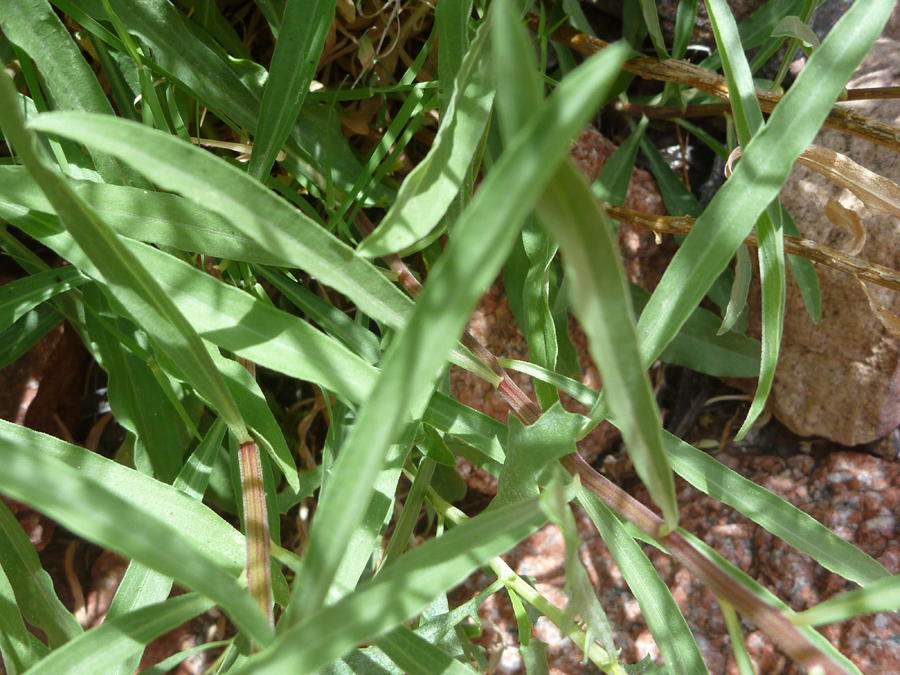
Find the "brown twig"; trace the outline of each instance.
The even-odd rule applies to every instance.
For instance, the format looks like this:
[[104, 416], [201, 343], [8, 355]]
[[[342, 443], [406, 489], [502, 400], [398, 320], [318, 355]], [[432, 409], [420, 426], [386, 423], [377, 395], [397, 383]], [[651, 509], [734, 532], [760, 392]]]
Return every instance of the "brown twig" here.
[[[622, 68], [643, 78], [680, 84], [695, 88], [724, 100], [729, 101], [729, 92], [725, 78], [711, 71], [688, 62], [674, 59], [664, 60], [643, 56], [626, 61]], [[900, 152], [900, 129], [871, 119], [847, 109], [834, 106], [823, 125]], [[565, 26], [560, 26], [548, 37], [585, 55], [591, 55], [607, 47], [608, 43]], [[783, 96], [757, 88], [756, 93], [763, 112], [770, 113], [780, 101]], [[539, 28], [539, 18], [532, 14], [529, 18], [529, 27], [536, 32]]]
[[[816, 263], [821, 264], [867, 282], [895, 291], [900, 291], [900, 273], [884, 266], [864, 261], [832, 248], [807, 239], [784, 235], [784, 247], [786, 253], [806, 258]], [[687, 235], [694, 225], [695, 219], [688, 216], [675, 217], [652, 215], [603, 202], [602, 205], [612, 219], [656, 232]], [[745, 245], [758, 247], [756, 235], [751, 233], [745, 240]]]
[[584, 487], [599, 498], [605, 505], [622, 516], [664, 547], [675, 560], [679, 562], [718, 597], [724, 599], [765, 633], [782, 651], [807, 669], [819, 666], [826, 675], [848, 675], [846, 670], [827, 657], [793, 624], [784, 612], [769, 605], [706, 557], [678, 531], [665, 533], [663, 520], [633, 497], [598, 473], [577, 452], [560, 459], [561, 464], [573, 475], [578, 475]]
[[[652, 119], [676, 119], [698, 117], [712, 117], [731, 113], [731, 107], [729, 103], [719, 103], [697, 104], [683, 106], [659, 106], [631, 103], [624, 103], [618, 101], [613, 104], [617, 111], [626, 115], [636, 117], [645, 116]], [[880, 87], [876, 88], [858, 88], [847, 90], [846, 97], [840, 100], [844, 101], [873, 100], [880, 100], [900, 98], [900, 87]]]

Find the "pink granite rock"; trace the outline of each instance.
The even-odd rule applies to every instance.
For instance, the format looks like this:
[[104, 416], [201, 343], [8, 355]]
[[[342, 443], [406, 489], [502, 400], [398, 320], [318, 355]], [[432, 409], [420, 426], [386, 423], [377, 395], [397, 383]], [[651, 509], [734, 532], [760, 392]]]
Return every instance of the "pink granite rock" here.
[[[875, 558], [893, 574], [900, 572], [900, 546], [895, 535], [900, 517], [900, 467], [894, 462], [854, 452], [782, 457], [733, 448], [713, 454], [716, 459], [740, 474], [784, 498]], [[705, 495], [678, 479], [676, 486], [681, 511], [680, 526], [695, 535], [798, 612], [857, 586], [825, 569], [725, 505]], [[609, 620], [622, 663], [636, 663], [648, 655], [659, 664], [660, 654], [635, 600], [605, 545], [583, 511], [575, 512], [583, 544], [579, 552]], [[684, 614], [711, 675], [738, 675], [725, 622], [714, 595], [685, 570], [655, 548], [642, 546]], [[880, 613], [822, 627], [821, 632], [866, 675], [888, 675], [900, 672], [900, 616], [896, 613]], [[559, 607], [565, 607], [564, 581], [565, 545], [557, 527], [548, 525], [503, 558], [520, 574], [534, 577], [537, 590]], [[516, 675], [525, 672], [516, 648], [515, 618], [506, 595], [498, 592], [485, 603], [480, 614], [489, 629], [482, 643], [497, 658], [499, 674]], [[582, 653], [544, 618], [535, 627], [535, 636], [550, 644], [547, 651], [551, 675], [573, 675], [597, 672], [592, 665], [581, 666]], [[742, 621], [743, 636], [756, 671], [768, 675], [795, 675], [801, 671], [749, 622]], [[481, 571], [454, 592], [455, 603], [463, 602], [492, 581]], [[642, 486], [632, 486], [634, 495], [646, 503], [651, 500]], [[781, 438], [783, 451], [792, 443]]]
[[[818, 274], [822, 298], [822, 316], [817, 326], [810, 320], [796, 286], [789, 282], [784, 334], [779, 364], [770, 400], [775, 416], [799, 435], [819, 435], [846, 445], [867, 443], [887, 434], [900, 423], [900, 341], [888, 334], [874, 314], [857, 282], [852, 277], [819, 267]], [[804, 237], [839, 248], [850, 236], [826, 218], [823, 207], [830, 196], [859, 215], [869, 236], [859, 258], [900, 270], [900, 223], [896, 217], [869, 214], [855, 196], [806, 168], [797, 166], [782, 193], [783, 203], [791, 213]], [[900, 154], [833, 130], [823, 130], [815, 142], [846, 155], [861, 165], [896, 182], [900, 182]], [[850, 87], [878, 87], [900, 85], [900, 74], [896, 67], [900, 54], [900, 42], [884, 37], [878, 41], [850, 83]], [[862, 114], [900, 127], [900, 100], [881, 100], [852, 102], [844, 105]], [[894, 313], [900, 313], [900, 295], [873, 286], [872, 293]], [[759, 313], [759, 295], [752, 294], [751, 317]], [[900, 13], [895, 9], [893, 25], [897, 26]]]

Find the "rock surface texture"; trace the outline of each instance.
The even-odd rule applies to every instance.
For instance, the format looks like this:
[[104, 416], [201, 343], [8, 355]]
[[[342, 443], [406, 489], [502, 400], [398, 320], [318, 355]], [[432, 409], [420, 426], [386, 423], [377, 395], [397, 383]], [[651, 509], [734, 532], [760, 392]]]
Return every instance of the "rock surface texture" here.
[[[776, 378], [770, 399], [775, 416], [799, 435], [817, 435], [850, 446], [873, 441], [900, 425], [900, 340], [890, 335], [872, 312], [861, 288], [852, 277], [819, 267], [818, 275], [822, 299], [822, 318], [816, 326], [806, 313], [798, 288], [789, 280], [784, 335]], [[796, 166], [781, 198], [804, 237], [839, 249], [849, 238], [849, 233], [829, 222], [823, 209], [830, 196], [858, 214], [869, 238], [858, 258], [900, 270], [900, 220], [890, 215], [871, 215], [853, 194], [804, 167]], [[897, 63], [900, 58], [900, 13], [896, 10], [890, 24], [852, 80], [849, 87], [880, 87], [900, 85]], [[870, 170], [900, 183], [900, 154], [833, 130], [822, 130], [815, 143], [845, 155]], [[900, 100], [853, 101], [844, 105], [864, 115], [892, 125], [900, 125]], [[872, 286], [871, 293], [893, 313], [900, 313], [900, 295]], [[751, 298], [751, 317], [759, 312], [758, 288]]]
[[[798, 451], [797, 440], [787, 432], [765, 441], [761, 447], [729, 448], [712, 456], [741, 475], [778, 494], [875, 558], [892, 573], [900, 573], [900, 549], [895, 534], [900, 516], [900, 464], [855, 452], [829, 452], [831, 444], [823, 444], [811, 455], [779, 456], [786, 450]], [[804, 610], [830, 597], [853, 589], [855, 585], [828, 571], [722, 503], [704, 495], [679, 479], [676, 484], [681, 513], [680, 526], [698, 537], [797, 611]], [[580, 510], [576, 515], [583, 544], [579, 552], [610, 621], [616, 646], [623, 650], [619, 660], [633, 664], [648, 655], [659, 663], [659, 652], [637, 605], [613, 559], [588, 518]], [[738, 675], [722, 613], [713, 594], [670, 558], [648, 546], [642, 546], [684, 614], [711, 675]], [[890, 675], [900, 672], [900, 614], [883, 612], [824, 627], [820, 631], [866, 675]], [[519, 574], [535, 577], [536, 588], [558, 606], [565, 607], [564, 581], [565, 543], [557, 527], [548, 525], [504, 557]], [[514, 647], [515, 618], [505, 593], [494, 594], [481, 610], [486, 626], [484, 643], [499, 665], [498, 673], [524, 673], [522, 661]], [[581, 652], [543, 618], [535, 628], [536, 637], [549, 644], [547, 651], [551, 675], [596, 674], [596, 667], [580, 664]], [[799, 675], [800, 669], [772, 646], [768, 639], [751, 624], [742, 621], [742, 632], [756, 672], [768, 675]], [[482, 572], [456, 592], [461, 602], [491, 582]], [[627, 489], [647, 504], [650, 499], [641, 485]], [[763, 454], [771, 451], [774, 440], [780, 455]]]

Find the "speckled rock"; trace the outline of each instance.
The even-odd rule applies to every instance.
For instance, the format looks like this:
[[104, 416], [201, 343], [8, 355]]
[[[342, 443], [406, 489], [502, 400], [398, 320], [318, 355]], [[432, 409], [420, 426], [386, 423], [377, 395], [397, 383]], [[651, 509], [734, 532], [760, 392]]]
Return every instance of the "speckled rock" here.
[[[854, 452], [835, 452], [818, 457], [798, 453], [789, 457], [756, 454], [732, 448], [714, 455], [720, 462], [784, 498], [875, 558], [892, 573], [900, 573], [900, 547], [896, 535], [900, 518], [900, 464]], [[828, 571], [739, 514], [678, 479], [677, 484], [682, 526], [799, 611], [856, 586]], [[577, 521], [584, 544], [579, 552], [608, 617], [623, 662], [635, 663], [648, 655], [659, 663], [659, 651], [624, 580], [595, 529], [584, 514], [577, 511]], [[643, 547], [687, 619], [711, 675], [738, 675], [725, 623], [714, 596], [685, 570], [653, 548]], [[823, 634], [867, 675], [887, 675], [900, 672], [900, 616], [896, 613], [880, 613], [821, 628]], [[547, 526], [524, 542], [505, 558], [519, 574], [534, 576], [538, 590], [561, 608], [565, 606], [563, 569], [565, 557], [563, 537], [554, 526]], [[487, 629], [483, 643], [494, 656], [500, 673], [524, 673], [515, 645], [515, 620], [506, 594], [492, 596], [481, 611]], [[593, 666], [581, 666], [581, 652], [543, 618], [536, 626], [535, 635], [547, 643], [552, 675], [598, 672]], [[798, 675], [801, 671], [748, 622], [742, 624], [745, 642], [756, 670], [767, 675]], [[454, 595], [462, 601], [491, 582], [482, 572]], [[645, 503], [650, 499], [639, 485], [632, 492]]]
[[[820, 435], [848, 446], [870, 442], [886, 434], [900, 424], [900, 341], [889, 335], [874, 314], [857, 282], [849, 276], [819, 267], [818, 274], [822, 298], [822, 318], [816, 326], [806, 313], [798, 289], [791, 281], [788, 287], [784, 335], [778, 369], [770, 398], [775, 416], [800, 435]], [[830, 246], [841, 247], [850, 235], [827, 220], [822, 207], [831, 196], [860, 215], [869, 237], [859, 258], [900, 270], [900, 249], [897, 217], [869, 214], [855, 196], [805, 168], [797, 166], [782, 193], [783, 202], [793, 216], [803, 236]], [[823, 130], [815, 142], [848, 156], [873, 171], [900, 183], [900, 154], [833, 130]], [[900, 53], [900, 42], [884, 37], [879, 40], [851, 82], [850, 87], [896, 86], [900, 81], [896, 66]], [[900, 125], [900, 100], [854, 102], [845, 104], [861, 114], [895, 125]], [[873, 286], [872, 293], [894, 313], [900, 312], [900, 295]], [[758, 292], [752, 293], [751, 316], [758, 315]], [[895, 10], [895, 25], [900, 11]]]

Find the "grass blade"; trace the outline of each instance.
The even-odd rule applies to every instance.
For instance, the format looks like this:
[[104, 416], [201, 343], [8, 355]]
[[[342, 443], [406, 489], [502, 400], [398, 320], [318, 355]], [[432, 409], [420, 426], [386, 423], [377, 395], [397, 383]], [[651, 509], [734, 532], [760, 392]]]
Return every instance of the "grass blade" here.
[[0, 557], [2, 561], [3, 573], [15, 593], [14, 609], [7, 609], [3, 614], [18, 614], [20, 610], [28, 622], [44, 631], [51, 648], [56, 648], [77, 637], [84, 632], [76, 619], [63, 605], [56, 594], [50, 576], [42, 567], [36, 551], [27, 534], [5, 503], [0, 503]]
[[742, 477], [707, 455], [673, 436], [667, 434], [665, 440], [671, 463], [678, 474], [697, 489], [734, 508], [765, 529], [815, 560], [826, 569], [862, 585], [871, 583], [888, 575], [887, 569], [854, 546], [845, 541], [814, 519], [771, 492]]
[[812, 57], [793, 85], [773, 112], [765, 128], [744, 148], [742, 161], [699, 219], [662, 278], [638, 324], [638, 332], [644, 364], [652, 362], [670, 341], [723, 269], [766, 207], [777, 195], [795, 160], [813, 139], [843, 87], [879, 34], [893, 5], [889, 0], [875, 0], [864, 8], [855, 5], [846, 13]]
[[[668, 525], [674, 527], [677, 522], [677, 508], [672, 474], [664, 455], [660, 433], [661, 424], [652, 391], [638, 351], [630, 296], [611, 225], [593, 195], [586, 181], [570, 161], [560, 166], [536, 204], [536, 211], [543, 225], [559, 243], [568, 277], [574, 288], [581, 290], [572, 298], [575, 312], [588, 335], [591, 352], [599, 368], [616, 414], [625, 421], [622, 432], [637, 471], [663, 512]], [[535, 97], [536, 78], [516, 65], [531, 62], [530, 48], [523, 32], [509, 15], [501, 22], [498, 18], [495, 50], [506, 55], [505, 76], [496, 78], [505, 85], [497, 92], [502, 127], [507, 135], [526, 117]], [[617, 72], [611, 69], [594, 79], [593, 86], [608, 91]], [[625, 46], [620, 46], [610, 62], [625, 57]]]
[[[112, 117], [113, 110], [94, 74], [67, 30], [46, 0], [11, 0], [4, 4], [4, 10], [0, 16], [0, 26], [4, 35], [27, 52], [35, 60], [45, 85], [58, 109], [99, 113]], [[146, 188], [145, 182], [138, 180], [114, 160], [98, 152], [92, 155], [98, 173], [108, 182], [120, 184], [134, 184]]]
[[4, 331], [34, 308], [58, 294], [79, 287], [88, 280], [74, 267], [68, 266], [59, 269], [47, 270], [0, 286], [0, 331]]
[[409, 675], [476, 675], [477, 671], [471, 666], [455, 659], [435, 645], [404, 626], [398, 626], [396, 629], [374, 640], [375, 644]]
[[34, 650], [22, 617], [17, 607], [17, 600], [11, 584], [2, 567], [0, 567], [0, 602], [7, 609], [0, 613], [0, 656], [7, 675], [18, 675], [26, 671], [39, 657]]
[[0, 121], [5, 132], [19, 153], [20, 157], [64, 221], [79, 245], [99, 268], [112, 293], [135, 315], [143, 328], [165, 348], [191, 382], [221, 414], [238, 439], [249, 440], [246, 427], [234, 402], [195, 331], [159, 286], [122, 242], [70, 188], [62, 175], [47, 166], [34, 151], [34, 136], [24, 128], [15, 103], [15, 92], [9, 76], [4, 73], [0, 77], [0, 112]]
[[667, 672], [683, 675], [700, 675], [708, 672], [699, 650], [687, 624], [670, 591], [661, 580], [647, 557], [610, 509], [592, 493], [583, 489], [579, 495], [578, 501], [596, 526], [632, 592], [637, 599], [647, 623], [664, 659]]
[[314, 672], [343, 655], [360, 642], [383, 634], [419, 612], [437, 596], [459, 583], [473, 570], [491, 558], [506, 551], [547, 521], [536, 498], [482, 514], [408, 552], [378, 575], [338, 602], [308, 615], [279, 636], [271, 648], [250, 658], [234, 675], [274, 675], [289, 671], [297, 675]]
[[[113, 491], [109, 483], [100, 481], [48, 454], [33, 451], [38, 447], [44, 450], [54, 447], [69, 453], [88, 455], [86, 451], [22, 427], [0, 421], [0, 457], [0, 491], [44, 513], [79, 535], [128, 557], [139, 560], [161, 573], [175, 579], [183, 586], [200, 592], [217, 602], [230, 617], [260, 645], [268, 644], [273, 636], [260, 610], [246, 592], [219, 562], [209, 556], [194, 539], [182, 533], [196, 531], [196, 520], [186, 522], [184, 529], [177, 529], [171, 522], [175, 499], [158, 509], [169, 518], [164, 520], [148, 503], [146, 493], [136, 489], [129, 500]], [[143, 482], [138, 473], [120, 467], [121, 471], [132, 474], [131, 481]], [[190, 499], [192, 511], [206, 508]], [[92, 464], [111, 462], [97, 458]], [[46, 485], [53, 483], [55, 490], [47, 490]], [[221, 545], [225, 542], [211, 542], [205, 544]], [[142, 476], [148, 482], [164, 485]], [[179, 498], [186, 499], [170, 488]], [[240, 561], [238, 571], [244, 566]]]
[[[786, 292], [785, 287], [785, 267], [781, 221], [777, 216], [780, 212], [775, 199], [760, 216], [756, 226], [759, 239], [758, 253], [761, 279], [762, 331], [759, 382], [747, 418], [735, 437], [739, 440], [743, 438], [763, 409], [774, 379], [783, 329]], [[710, 0], [709, 7], [710, 20], [722, 57], [723, 67], [728, 84], [734, 121], [740, 144], [745, 147], [763, 125], [762, 113], [757, 99], [749, 65], [744, 55], [732, 14], [724, 0]]]
[[211, 601], [198, 594], [187, 594], [161, 602], [112, 619], [108, 618], [100, 625], [51, 653], [38, 664], [39, 672], [43, 675], [77, 675], [81, 673], [106, 673], [137, 652], [143, 650], [144, 646], [164, 633], [188, 621], [213, 606]]
[[297, 118], [315, 73], [328, 31], [335, 13], [336, 0], [288, 0], [271, 63], [269, 74], [262, 96], [255, 138], [248, 169], [249, 176], [261, 181], [270, 171]]
[[564, 159], [568, 141], [587, 120], [602, 96], [602, 87], [596, 85], [616, 70], [625, 51], [613, 49], [598, 60], [591, 59], [565, 79], [520, 133], [482, 185], [476, 197], [456, 225], [449, 248], [434, 267], [416, 304], [414, 313], [385, 356], [382, 373], [338, 457], [330, 479], [338, 488], [328, 490], [320, 504], [311, 531], [304, 571], [314, 583], [292, 597], [292, 603], [281, 623], [289, 625], [316, 610], [324, 599], [334, 573], [371, 496], [371, 483], [396, 435], [411, 418], [411, 412], [434, 387], [436, 375], [461, 331], [473, 306], [495, 276], [511, 248], [522, 222], [537, 196], [536, 190], [545, 183]]
[[352, 249], [240, 170], [198, 148], [186, 144], [175, 138], [124, 120], [110, 120], [88, 115], [73, 116], [60, 113], [35, 119], [35, 128], [74, 139], [104, 150], [131, 164], [161, 188], [181, 194], [224, 218], [246, 237], [251, 238], [277, 259], [286, 258], [322, 282], [351, 298], [363, 312], [399, 329], [413, 304], [372, 265], [354, 254]]
[[491, 22], [485, 21], [480, 28], [456, 78], [446, 117], [442, 117], [442, 123], [431, 149], [426, 157], [404, 181], [394, 204], [376, 231], [362, 242], [358, 249], [360, 255], [374, 257], [396, 252], [409, 247], [429, 234], [436, 226], [459, 191], [485, 130], [494, 96], [487, 36]]
[[900, 606], [900, 575], [893, 575], [873, 582], [862, 588], [847, 592], [820, 603], [791, 619], [797, 625], [816, 626], [841, 621], [865, 614], [879, 612], [896, 612]]

